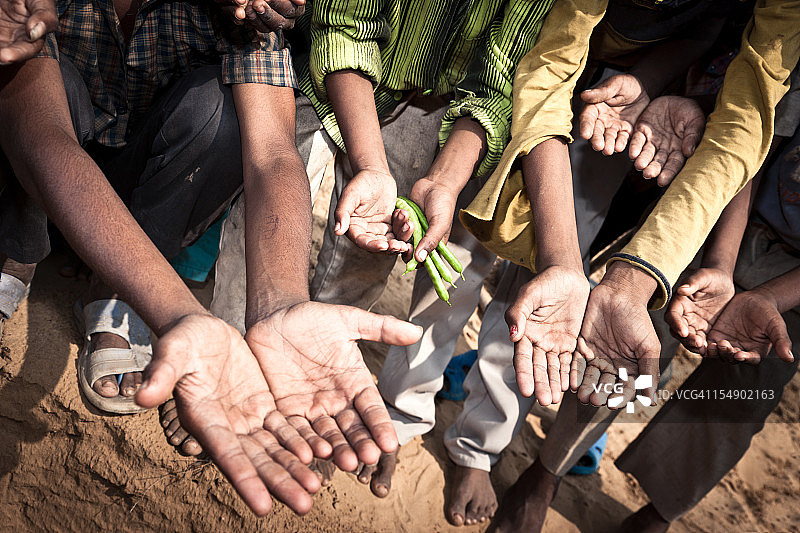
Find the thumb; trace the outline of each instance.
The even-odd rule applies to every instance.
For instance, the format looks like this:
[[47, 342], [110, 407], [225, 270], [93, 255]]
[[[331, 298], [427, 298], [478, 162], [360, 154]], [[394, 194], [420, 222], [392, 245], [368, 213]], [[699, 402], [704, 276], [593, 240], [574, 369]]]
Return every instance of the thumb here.
[[344, 307], [345, 317], [345, 322], [354, 340], [369, 340], [392, 345], [403, 346], [411, 345], [419, 340], [422, 334], [422, 327], [387, 315], [380, 315], [353, 307]]
[[143, 381], [135, 396], [136, 403], [142, 407], [153, 408], [165, 402], [171, 395], [177, 383], [185, 373], [188, 358], [184, 347], [173, 341], [168, 332], [164, 337], [158, 340], [154, 346], [153, 358], [144, 370]]
[[343, 190], [334, 214], [335, 224], [334, 230], [335, 234], [340, 236], [345, 234], [349, 230], [351, 216], [359, 206], [361, 202], [360, 194], [357, 190], [349, 185]]
[[505, 317], [506, 322], [509, 327], [510, 340], [517, 343], [524, 335], [527, 319], [535, 309], [541, 305], [541, 292], [538, 288], [537, 278], [522, 286], [518, 293], [516, 298], [510, 307], [506, 310]]
[[428, 219], [429, 227], [418, 244], [415, 251], [415, 258], [421, 263], [437, 247], [439, 243], [445, 241], [449, 235], [453, 213], [445, 214], [434, 214]]
[[792, 352], [792, 342], [789, 336], [786, 324], [782, 317], [778, 316], [775, 320], [771, 321], [770, 325], [767, 331], [767, 335], [772, 343], [777, 354], [780, 359], [790, 364], [795, 360]]
[[53, 0], [27, 0], [26, 5], [30, 15], [26, 25], [27, 34], [30, 41], [35, 41], [43, 38], [46, 34], [55, 30], [57, 26], [58, 22], [55, 5]]
[[591, 104], [605, 102], [610, 104], [619, 92], [619, 79], [615, 75], [602, 82], [594, 88], [586, 90], [581, 93], [581, 99], [585, 102]]
[[700, 134], [695, 132], [690, 132], [685, 135], [682, 142], [682, 154], [687, 158], [691, 157], [700, 141]]

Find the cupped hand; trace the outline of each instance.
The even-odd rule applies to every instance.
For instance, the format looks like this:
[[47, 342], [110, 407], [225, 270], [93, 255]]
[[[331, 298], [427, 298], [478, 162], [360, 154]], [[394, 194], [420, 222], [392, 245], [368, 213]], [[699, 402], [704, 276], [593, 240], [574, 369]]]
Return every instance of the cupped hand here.
[[54, 0], [0, 0], [0, 65], [22, 62], [32, 57], [41, 50], [46, 34], [55, 30], [58, 22]]
[[[646, 375], [651, 376], [651, 386], [642, 387], [644, 397], [654, 401], [660, 373], [659, 367], [660, 344], [645, 304], [631, 298], [624, 292], [601, 282], [590, 294], [570, 373], [571, 388], [577, 392], [580, 402], [600, 406], [606, 404], [612, 409], [622, 407], [636, 395], [634, 377]], [[618, 383], [618, 376], [627, 378]]]
[[259, 515], [266, 515], [272, 508], [270, 493], [299, 514], [306, 514], [313, 504], [309, 493], [316, 492], [320, 486], [317, 476], [306, 466], [313, 458], [312, 448], [276, 408], [276, 404], [257, 362], [241, 335], [225, 322], [210, 315], [188, 315], [177, 322], [155, 343], [152, 361], [144, 371], [144, 382], [135, 395], [137, 403], [144, 407], [155, 407], [174, 394], [181, 425], [200, 443], [253, 511]]
[[710, 357], [718, 357], [731, 363], [744, 362], [755, 365], [765, 358], [773, 345], [779, 358], [787, 363], [795, 360], [791, 350], [792, 346], [785, 323], [773, 299], [757, 290], [736, 294], [724, 309], [708, 334], [708, 347], [706, 355]]
[[[366, 464], [376, 464], [381, 454], [394, 452], [399, 444], [386, 408], [356, 342], [362, 339], [397, 345], [410, 345], [421, 337], [420, 327], [389, 316], [378, 315], [352, 307], [310, 302], [304, 302], [277, 311], [248, 329], [246, 339], [257, 359], [275, 397], [278, 408], [303, 435], [318, 434], [333, 447], [334, 462], [344, 471], [354, 471], [360, 461]], [[316, 454], [322, 458], [330, 457], [329, 452]], [[309, 439], [316, 451], [320, 445]]]
[[334, 214], [335, 222], [334, 232], [338, 235], [346, 235], [357, 245], [368, 252], [403, 253], [410, 249], [410, 245], [403, 240], [396, 238], [392, 228], [392, 218], [395, 208], [397, 193], [395, 180], [389, 173], [371, 170], [362, 170], [353, 177], [343, 190]]
[[705, 353], [707, 345], [707, 335], [725, 307], [735, 294], [735, 290], [731, 274], [715, 268], [700, 268], [689, 276], [683, 284], [677, 289], [665, 315], [665, 320], [669, 324], [672, 333], [688, 350], [701, 354]]
[[256, 30], [266, 33], [293, 28], [296, 20], [305, 12], [305, 0], [215, 0], [223, 12], [231, 16], [234, 22], [238, 24], [246, 23]]
[[410, 199], [416, 203], [425, 215], [428, 223], [428, 229], [414, 250], [414, 256], [421, 264], [429, 253], [435, 249], [440, 242], [447, 242], [452, 226], [457, 201], [460, 190], [456, 190], [448, 183], [426, 177], [422, 177], [415, 183], [410, 194]]
[[515, 300], [505, 313], [505, 318], [509, 328], [511, 341], [515, 343], [514, 354], [514, 363], [519, 391], [527, 398], [534, 394], [541, 405], [560, 402], [563, 392], [569, 389], [569, 372], [589, 293], [589, 284], [584, 274], [567, 268], [553, 266], [542, 271], [521, 288]]
[[692, 99], [674, 96], [663, 96], [653, 100], [641, 114], [635, 126], [633, 135], [630, 142], [629, 156], [634, 162], [635, 169], [642, 171], [645, 179], [656, 179], [659, 186], [663, 187], [668, 185], [681, 169], [686, 159], [692, 155], [702, 136], [705, 125], [705, 116], [697, 103]]
[[581, 137], [590, 141], [592, 148], [607, 155], [623, 151], [626, 147], [634, 126], [640, 114], [647, 106], [650, 100], [648, 95], [638, 78], [630, 74], [618, 74], [605, 80], [595, 87], [581, 93], [581, 98], [586, 104], [579, 118], [579, 128]]

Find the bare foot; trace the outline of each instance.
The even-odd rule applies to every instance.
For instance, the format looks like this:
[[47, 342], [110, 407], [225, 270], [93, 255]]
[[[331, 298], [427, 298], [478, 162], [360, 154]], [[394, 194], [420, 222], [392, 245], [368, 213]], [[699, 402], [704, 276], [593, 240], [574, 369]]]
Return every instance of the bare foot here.
[[389, 454], [383, 453], [379, 461], [376, 465], [364, 465], [356, 472], [357, 478], [363, 484], [370, 482], [371, 491], [380, 498], [384, 498], [389, 494], [391, 487], [391, 479], [394, 473], [397, 462], [397, 452]]
[[182, 454], [193, 456], [199, 455], [203, 450], [199, 443], [181, 427], [175, 404], [174, 399], [170, 399], [159, 407], [160, 412], [159, 418], [168, 442], [177, 448]]
[[316, 473], [320, 481], [322, 487], [326, 487], [331, 484], [333, 475], [334, 475], [336, 467], [333, 460], [324, 460], [315, 458], [309, 466], [309, 469]]
[[547, 471], [538, 459], [520, 476], [513, 486], [508, 489], [503, 498], [491, 525], [487, 531], [498, 532], [512, 532], [516, 533], [522, 531], [533, 533], [538, 533], [542, 529], [547, 511], [557, 491], [561, 478]]
[[624, 520], [621, 526], [622, 533], [666, 533], [669, 528], [671, 523], [662, 517], [655, 508], [651, 502]]
[[465, 524], [470, 525], [485, 521], [493, 516], [497, 507], [497, 499], [490, 479], [489, 472], [457, 465], [446, 512], [447, 518], [452, 525], [460, 526]]

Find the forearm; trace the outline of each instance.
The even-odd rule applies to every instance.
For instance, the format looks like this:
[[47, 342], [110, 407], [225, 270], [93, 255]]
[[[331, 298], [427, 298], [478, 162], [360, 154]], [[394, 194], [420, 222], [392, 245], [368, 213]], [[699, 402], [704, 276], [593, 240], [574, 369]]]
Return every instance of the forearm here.
[[467, 117], [462, 117], [455, 122], [453, 129], [444, 145], [431, 166], [426, 176], [429, 180], [445, 184], [458, 194], [474, 174], [480, 162], [486, 154], [488, 147], [486, 133], [482, 126], [477, 122]]
[[530, 202], [536, 239], [536, 270], [541, 271], [551, 266], [563, 266], [583, 272], [577, 234], [572, 187], [572, 177], [567, 143], [561, 138], [552, 138], [536, 146], [522, 160], [524, 179]]
[[247, 300], [245, 324], [248, 328], [281, 307], [308, 300], [308, 270], [311, 242], [311, 201], [309, 184], [302, 161], [294, 143], [294, 98], [292, 89], [258, 84], [234, 85], [234, 96], [240, 125], [244, 178]]
[[800, 266], [757, 287], [753, 291], [761, 294], [774, 303], [779, 312], [783, 313], [791, 309], [800, 305]]
[[707, 239], [703, 256], [702, 266], [721, 270], [732, 275], [734, 270], [742, 238], [747, 225], [752, 187], [752, 182], [748, 182], [745, 186], [734, 198], [723, 211], [717, 223]]
[[[120, 294], [123, 300], [132, 305], [158, 336], [164, 334], [175, 321], [190, 313], [207, 313], [142, 230], [95, 163], [78, 144], [74, 134], [57, 61], [50, 59], [32, 59], [22, 66], [14, 77], [0, 88], [0, 122], [14, 126], [0, 129], [0, 143], [22, 185], [58, 227], [78, 254], [104, 282]], [[7, 70], [1, 75], [12, 76]]]
[[328, 74], [325, 79], [327, 90], [346, 149], [351, 166], [354, 174], [367, 169], [388, 174], [389, 170], [382, 139], [379, 121], [375, 107], [372, 82], [360, 72], [352, 70], [342, 70]]
[[636, 63], [630, 70], [630, 74], [634, 75], [640, 80], [650, 99], [654, 99], [659, 96], [671, 85], [683, 77], [690, 66], [696, 61], [701, 58], [714, 43], [724, 24], [724, 19], [716, 18], [704, 22], [702, 26], [695, 28], [691, 35], [652, 46]]

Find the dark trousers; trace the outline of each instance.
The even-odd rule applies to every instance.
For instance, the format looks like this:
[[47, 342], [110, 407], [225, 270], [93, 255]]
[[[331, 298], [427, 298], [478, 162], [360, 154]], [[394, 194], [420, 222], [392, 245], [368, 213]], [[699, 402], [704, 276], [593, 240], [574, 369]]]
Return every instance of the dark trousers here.
[[[231, 88], [222, 84], [220, 66], [205, 66], [176, 81], [154, 104], [139, 125], [131, 128], [126, 146], [121, 149], [102, 148], [95, 140], [94, 111], [86, 85], [71, 62], [62, 57], [61, 69], [74, 128], [78, 141], [91, 154], [139, 224], [166, 258], [173, 257], [199, 237], [227, 208], [242, 188], [241, 144]], [[46, 216], [21, 187], [4, 160], [0, 170], [0, 252], [20, 263], [38, 263], [47, 256], [50, 250]]]

